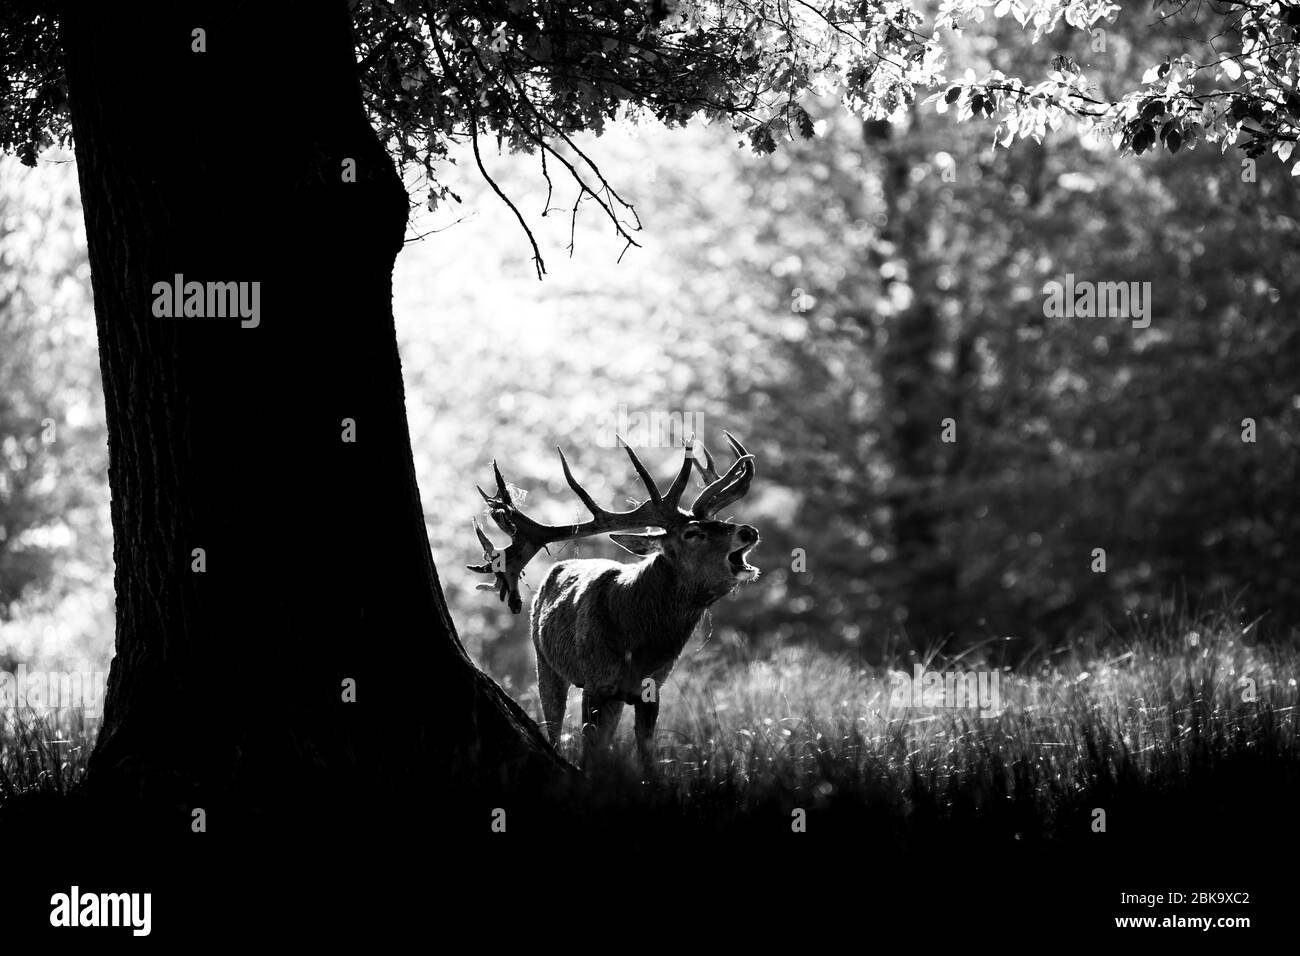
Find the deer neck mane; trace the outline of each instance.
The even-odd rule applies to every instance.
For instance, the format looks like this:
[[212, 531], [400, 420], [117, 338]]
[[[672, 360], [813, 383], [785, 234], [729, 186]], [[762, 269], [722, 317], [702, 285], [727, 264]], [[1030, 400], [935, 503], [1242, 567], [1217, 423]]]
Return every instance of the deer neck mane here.
[[683, 644], [698, 623], [709, 603], [701, 595], [699, 587], [692, 587], [662, 554], [657, 554], [635, 566], [635, 577], [631, 585], [641, 599], [638, 603], [644, 611], [648, 622], [665, 635], [680, 635]]

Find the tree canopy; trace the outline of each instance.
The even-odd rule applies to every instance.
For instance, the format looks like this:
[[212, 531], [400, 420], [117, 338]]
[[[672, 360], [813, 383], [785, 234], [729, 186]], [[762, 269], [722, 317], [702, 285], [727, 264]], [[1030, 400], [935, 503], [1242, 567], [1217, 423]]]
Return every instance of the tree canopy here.
[[[1108, 0], [944, 0], [937, 4], [899, 0], [820, 0], [554, 3], [549, 0], [463, 2], [350, 0], [359, 70], [366, 106], [383, 140], [403, 166], [422, 173], [429, 207], [457, 197], [451, 148], [468, 141], [479, 173], [491, 181], [479, 148], [480, 138], [539, 156], [541, 173], [566, 212], [590, 201], [607, 216], [627, 243], [633, 243], [641, 222], [615, 182], [572, 139], [577, 132], [599, 132], [615, 118], [648, 118], [676, 126], [696, 117], [729, 123], [757, 153], [772, 152], [783, 141], [817, 135], [809, 100], [833, 94], [864, 120], [896, 120], [919, 104], [990, 124], [990, 141], [1006, 147], [1019, 137], [1039, 140], [1069, 123], [1094, 133], [1122, 152], [1179, 151], [1206, 142], [1290, 161], [1300, 121], [1299, 5], [1261, 0], [1231, 0], [1217, 8], [1165, 0], [1122, 8], [1160, 40], [1143, 46], [1149, 61], [1131, 76], [1101, 57], [1122, 7]], [[57, 6], [44, 0], [15, 0], [0, 15], [0, 147], [31, 165], [45, 146], [68, 141], [67, 88], [59, 55]], [[948, 58], [953, 39], [965, 32], [993, 46], [1014, 30], [1028, 31], [1033, 44], [1014, 44], [1021, 61], [955, 75]], [[285, 109], [309, 90], [311, 77], [285, 77]], [[537, 273], [545, 272], [542, 254], [533, 242]], [[214, 7], [206, 20], [220, 22]]]

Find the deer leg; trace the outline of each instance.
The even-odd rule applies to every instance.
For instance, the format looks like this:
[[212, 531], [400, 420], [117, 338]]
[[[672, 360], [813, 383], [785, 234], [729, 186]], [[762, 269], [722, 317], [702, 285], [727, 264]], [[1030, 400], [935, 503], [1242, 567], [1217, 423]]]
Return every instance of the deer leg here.
[[558, 746], [562, 727], [569, 683], [555, 671], [545, 660], [539, 650], [537, 654], [537, 669], [538, 691], [544, 719], [543, 728], [552, 744]]
[[599, 713], [598, 705], [592, 689], [584, 686], [581, 703], [581, 729], [583, 744], [583, 760], [585, 765], [594, 757], [596, 745], [595, 741], [598, 727]]
[[635, 737], [643, 774], [648, 775], [654, 773], [654, 731], [659, 711], [659, 702], [656, 694], [655, 700], [645, 701], [639, 698], [635, 702]]
[[589, 762], [589, 758], [607, 751], [613, 739], [624, 704], [621, 698], [607, 696], [588, 688], [584, 688], [582, 707], [583, 715], [584, 763]]

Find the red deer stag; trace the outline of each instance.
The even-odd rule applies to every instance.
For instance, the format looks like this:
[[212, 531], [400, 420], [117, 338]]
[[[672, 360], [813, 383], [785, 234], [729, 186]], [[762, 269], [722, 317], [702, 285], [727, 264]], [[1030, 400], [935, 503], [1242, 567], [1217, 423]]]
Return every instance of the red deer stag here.
[[[581, 687], [584, 759], [609, 747], [625, 702], [634, 705], [636, 742], [643, 768], [649, 771], [661, 687], [706, 608], [760, 572], [746, 562], [746, 554], [760, 540], [756, 528], [713, 519], [717, 512], [745, 496], [754, 475], [754, 459], [736, 439], [724, 432], [737, 458], [726, 474], [719, 475], [707, 450], [700, 444], [706, 465], [696, 459], [692, 440], [686, 442], [682, 464], [666, 494], [660, 491], [633, 450], [619, 438], [650, 497], [628, 512], [610, 512], [599, 507], [573, 476], [563, 452], [558, 449], [565, 480], [593, 517], [577, 525], [544, 526], [518, 510], [494, 460], [497, 495], [491, 496], [479, 489], [496, 524], [512, 537], [511, 544], [501, 552], [474, 522], [487, 563], [469, 569], [495, 575], [494, 588], [515, 614], [520, 611], [519, 581], [525, 566], [545, 545], [612, 532], [643, 531], [647, 533], [611, 533], [611, 540], [645, 560], [630, 565], [596, 558], [557, 561], [546, 576], [532, 604], [531, 628], [545, 729], [553, 743], [558, 743], [569, 685]], [[694, 466], [707, 483], [688, 511], [678, 507]]]

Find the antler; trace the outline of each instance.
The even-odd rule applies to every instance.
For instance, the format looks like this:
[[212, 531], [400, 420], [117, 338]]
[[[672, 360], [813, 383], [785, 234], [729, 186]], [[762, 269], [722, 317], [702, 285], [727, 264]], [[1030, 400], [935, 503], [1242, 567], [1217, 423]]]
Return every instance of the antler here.
[[697, 460], [692, 459], [708, 484], [700, 493], [691, 508], [691, 515], [697, 519], [709, 519], [723, 508], [744, 496], [748, 491], [754, 475], [754, 457], [728, 432], [723, 433], [737, 458], [725, 475], [719, 476], [713, 458], [701, 442], [700, 449], [704, 455], [707, 464], [701, 466]]
[[678, 506], [689, 479], [694, 459], [693, 440], [686, 441], [682, 464], [668, 491], [663, 495], [631, 447], [619, 436], [618, 441], [626, 451], [650, 497], [634, 509], [624, 512], [608, 511], [599, 507], [574, 477], [562, 450], [557, 447], [566, 482], [594, 517], [580, 524], [553, 526], [537, 522], [516, 507], [495, 460], [493, 466], [498, 493], [491, 497], [479, 487], [479, 492], [489, 506], [491, 517], [501, 529], [511, 536], [512, 542], [503, 552], [497, 549], [475, 520], [475, 531], [484, 549], [485, 565], [467, 565], [470, 570], [495, 575], [495, 585], [481, 585], [486, 588], [495, 587], [501, 599], [508, 602], [512, 612], [518, 613], [522, 606], [518, 586], [525, 566], [545, 546], [552, 543], [617, 531], [638, 530], [654, 526], [667, 530], [690, 521], [693, 515], [682, 511]]

